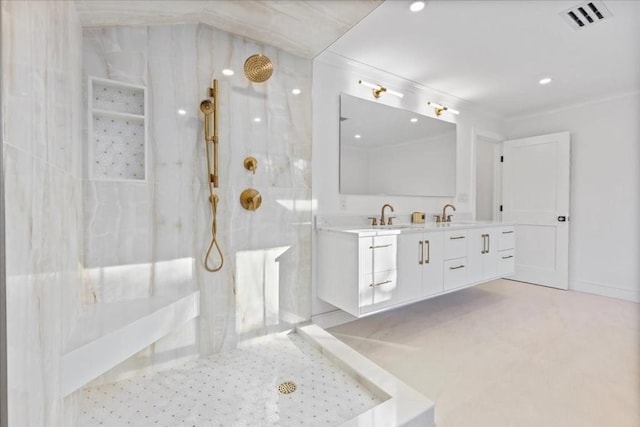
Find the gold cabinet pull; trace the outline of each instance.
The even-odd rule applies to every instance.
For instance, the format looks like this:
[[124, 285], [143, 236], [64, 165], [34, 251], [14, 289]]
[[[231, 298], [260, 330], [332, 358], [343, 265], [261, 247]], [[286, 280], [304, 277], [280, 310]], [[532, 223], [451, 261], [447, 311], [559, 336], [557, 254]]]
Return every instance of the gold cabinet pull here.
[[466, 237], [464, 236], [453, 236], [455, 237], [450, 237], [451, 240], [463, 239]]
[[392, 280], [385, 280], [387, 281], [376, 283], [372, 283], [368, 286], [373, 287], [378, 286], [390, 283], [392, 283]]
[[508, 255], [510, 256], [503, 256], [502, 259], [506, 259], [513, 258], [513, 255]]
[[419, 262], [417, 262], [421, 265], [424, 264], [424, 245], [423, 241], [419, 241], [420, 251]]
[[488, 254], [490, 251], [490, 234], [482, 234], [483, 242], [483, 249], [481, 252], [481, 254]]
[[464, 265], [460, 265], [455, 267], [450, 267], [450, 270], [454, 270], [466, 267]]
[[375, 249], [389, 247], [393, 245], [391, 244], [387, 244], [385, 245], [380, 245], [374, 246], [370, 246], [369, 249]]
[[510, 231], [503, 231], [502, 234], [511, 234], [515, 232], [512, 230]]
[[424, 243], [427, 249], [427, 257], [425, 261], [424, 262], [425, 264], [429, 264], [430, 262], [430, 242], [429, 240], [425, 240]]

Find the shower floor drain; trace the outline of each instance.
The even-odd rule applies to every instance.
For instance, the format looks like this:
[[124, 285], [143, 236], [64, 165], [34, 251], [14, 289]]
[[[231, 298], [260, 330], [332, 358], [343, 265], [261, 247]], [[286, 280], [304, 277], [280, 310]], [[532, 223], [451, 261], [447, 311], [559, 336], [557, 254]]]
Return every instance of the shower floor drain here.
[[278, 391], [282, 394], [288, 394], [293, 393], [296, 389], [297, 387], [295, 383], [291, 381], [287, 381], [282, 383], [278, 386]]

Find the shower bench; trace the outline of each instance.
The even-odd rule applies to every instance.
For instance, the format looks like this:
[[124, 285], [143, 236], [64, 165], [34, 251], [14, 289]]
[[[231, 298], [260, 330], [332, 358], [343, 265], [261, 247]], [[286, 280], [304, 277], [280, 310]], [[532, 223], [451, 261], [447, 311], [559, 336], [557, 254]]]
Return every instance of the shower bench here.
[[76, 327], [62, 355], [61, 366], [60, 393], [63, 397], [73, 392], [179, 327], [199, 315], [199, 290], [172, 296], [159, 296], [118, 302], [90, 305], [85, 308], [76, 322]]

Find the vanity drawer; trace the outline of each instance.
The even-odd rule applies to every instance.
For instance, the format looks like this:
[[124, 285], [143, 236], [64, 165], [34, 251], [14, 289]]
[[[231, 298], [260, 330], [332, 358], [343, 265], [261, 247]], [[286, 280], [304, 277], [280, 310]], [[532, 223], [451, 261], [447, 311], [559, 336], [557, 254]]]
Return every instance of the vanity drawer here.
[[361, 276], [360, 287], [360, 312], [365, 313], [398, 303], [397, 270], [390, 270], [388, 271], [378, 272]]
[[515, 252], [513, 248], [508, 250], [502, 250], [498, 252], [498, 274], [501, 276], [513, 274], [515, 271]]
[[500, 251], [509, 249], [513, 249], [515, 246], [515, 227], [504, 227], [499, 229], [498, 234], [498, 250]]
[[444, 289], [447, 290], [456, 288], [467, 284], [468, 271], [467, 258], [463, 257], [444, 261]]
[[460, 231], [448, 231], [444, 233], [444, 259], [451, 259], [465, 257], [467, 256], [467, 241], [468, 239], [467, 230]]
[[396, 270], [397, 262], [397, 235], [390, 235], [388, 236], [379, 236], [363, 238], [360, 239], [361, 271], [364, 274], [383, 271]]

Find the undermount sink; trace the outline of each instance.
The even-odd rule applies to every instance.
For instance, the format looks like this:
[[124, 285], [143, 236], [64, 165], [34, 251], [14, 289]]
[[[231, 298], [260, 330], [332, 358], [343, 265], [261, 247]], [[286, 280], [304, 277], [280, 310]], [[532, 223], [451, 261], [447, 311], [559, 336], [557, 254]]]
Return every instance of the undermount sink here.
[[380, 229], [393, 230], [407, 229], [412, 227], [408, 225], [386, 225], [385, 226], [381, 226], [377, 227]]

